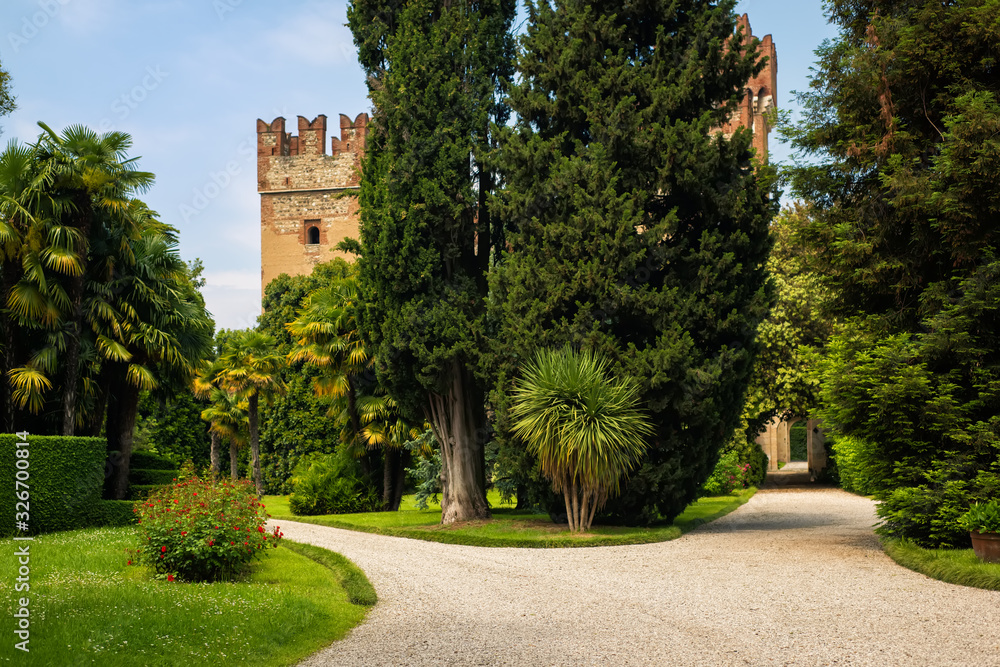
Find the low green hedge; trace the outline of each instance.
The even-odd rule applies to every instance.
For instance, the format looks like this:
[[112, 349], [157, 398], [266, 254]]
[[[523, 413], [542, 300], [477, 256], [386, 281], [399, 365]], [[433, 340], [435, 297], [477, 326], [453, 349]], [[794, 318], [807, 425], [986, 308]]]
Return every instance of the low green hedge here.
[[156, 484], [149, 485], [131, 485], [128, 490], [127, 495], [130, 501], [146, 499], [152, 491], [160, 488], [164, 485]]
[[[101, 438], [50, 436], [27, 436], [28, 447], [16, 447], [23, 440], [14, 434], [0, 434], [0, 534], [34, 534], [85, 527], [94, 525], [95, 513], [102, 502], [102, 489], [105, 477], [106, 441]], [[15, 525], [15, 512], [27, 512], [29, 531], [20, 531]], [[28, 501], [20, 501], [14, 494], [28, 491]], [[18, 450], [29, 452], [19, 457]], [[18, 487], [16, 481], [22, 481], [22, 486]]]
[[147, 469], [130, 469], [129, 480], [131, 485], [167, 485], [172, 483], [178, 477], [179, 471], [176, 469], [163, 470]]
[[170, 469], [177, 470], [178, 468], [176, 463], [161, 455], [152, 453], [139, 451], [140, 452], [133, 452], [130, 457], [130, 469], [138, 469], [161, 470]]
[[104, 500], [97, 506], [93, 515], [93, 526], [121, 527], [135, 524], [137, 521], [137, 516], [134, 511], [135, 502], [130, 500]]

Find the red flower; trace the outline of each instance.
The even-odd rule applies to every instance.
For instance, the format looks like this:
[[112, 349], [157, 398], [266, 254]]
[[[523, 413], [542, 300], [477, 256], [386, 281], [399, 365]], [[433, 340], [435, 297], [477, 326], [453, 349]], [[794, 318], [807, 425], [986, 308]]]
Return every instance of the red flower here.
[[127, 565], [131, 566], [133, 561], [129, 560], [127, 561]]
[[214, 545], [214, 541], [212, 540], [208, 540], [208, 546], [212, 546]]
[[161, 549], [161, 553], [165, 553], [167, 550], [166, 546], [162, 546]]
[[231, 545], [235, 545], [235, 542], [231, 541], [230, 543]]
[[181, 534], [183, 536], [187, 534], [187, 532], [186, 531], [182, 531]]
[[244, 542], [245, 547], [246, 546], [249, 546], [249, 543], [248, 542]]
[[263, 527], [262, 526], [258, 526], [258, 531], [262, 533], [265, 532]]
[[167, 579], [169, 582], [173, 582], [175, 579], [174, 575], [170, 574], [168, 574]]

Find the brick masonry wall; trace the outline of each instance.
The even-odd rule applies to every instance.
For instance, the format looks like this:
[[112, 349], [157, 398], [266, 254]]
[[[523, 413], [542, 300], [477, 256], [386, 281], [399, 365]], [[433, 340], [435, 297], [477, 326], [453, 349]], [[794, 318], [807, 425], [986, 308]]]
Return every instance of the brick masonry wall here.
[[[258, 120], [258, 190], [261, 196], [261, 276], [262, 292], [268, 283], [282, 273], [301, 275], [310, 273], [316, 264], [346, 254], [334, 251], [334, 246], [346, 237], [358, 238], [357, 189], [368, 119], [365, 113], [353, 120], [341, 115], [341, 137], [331, 139], [331, 155], [326, 153], [326, 116], [319, 116], [311, 122], [302, 117], [298, 118], [299, 135], [293, 136], [285, 132], [285, 118], [279, 118], [269, 123]], [[319, 244], [307, 244], [308, 228], [315, 225], [319, 232]]]

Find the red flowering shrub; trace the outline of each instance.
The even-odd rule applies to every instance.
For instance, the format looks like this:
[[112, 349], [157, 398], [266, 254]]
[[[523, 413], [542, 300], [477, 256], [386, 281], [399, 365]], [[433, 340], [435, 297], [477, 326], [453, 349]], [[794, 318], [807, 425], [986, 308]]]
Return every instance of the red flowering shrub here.
[[268, 548], [277, 546], [283, 534], [277, 529], [269, 533], [265, 527], [268, 516], [250, 481], [236, 482], [213, 482], [196, 477], [158, 489], [136, 507], [141, 535], [138, 558], [160, 574], [190, 581], [212, 581], [229, 578], [243, 571]]

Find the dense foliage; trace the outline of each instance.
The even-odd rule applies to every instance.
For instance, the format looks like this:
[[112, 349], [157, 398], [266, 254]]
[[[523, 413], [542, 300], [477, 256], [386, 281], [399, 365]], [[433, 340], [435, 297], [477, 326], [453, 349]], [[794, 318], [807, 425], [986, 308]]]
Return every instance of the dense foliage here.
[[749, 131], [739, 131], [728, 141], [714, 130], [728, 120], [751, 75], [764, 65], [754, 47], [745, 53], [736, 37], [732, 2], [654, 2], [637, 5], [567, 1], [530, 3], [517, 84], [511, 87], [510, 102], [518, 121], [504, 136], [500, 158], [506, 181], [496, 214], [509, 226], [506, 249], [492, 278], [491, 319], [498, 331], [490, 370], [497, 383], [492, 397], [502, 439], [497, 461], [519, 477], [506, 484], [530, 483], [533, 466], [520, 443], [505, 438], [510, 427], [507, 396], [520, 368], [537, 347], [571, 344], [609, 357], [616, 375], [636, 378], [656, 429], [645, 457], [619, 498], [609, 503], [610, 514], [627, 523], [672, 520], [695, 498], [739, 419], [755, 353], [755, 332], [771, 305], [765, 263], [770, 246], [768, 224], [776, 211], [769, 167], [753, 165]]
[[840, 35], [821, 49], [811, 91], [801, 96], [806, 111], [802, 122], [789, 133], [795, 147], [807, 160], [789, 172], [795, 192], [814, 204], [815, 220], [802, 234], [818, 250], [816, 267], [835, 294], [834, 311], [847, 319], [834, 336], [821, 374], [825, 425], [872, 442], [879, 464], [893, 473], [877, 491], [883, 534], [910, 538], [924, 546], [962, 546], [969, 540], [955, 522], [973, 502], [1000, 494], [1000, 265], [997, 255], [1000, 229], [995, 223], [1000, 200], [1000, 78], [996, 76], [997, 6], [992, 0], [859, 2], [834, 0], [827, 6]]
[[638, 404], [639, 387], [629, 378], [610, 378], [608, 361], [588, 352], [578, 352], [567, 346], [557, 350], [541, 349], [523, 371], [512, 398], [511, 416], [513, 433], [526, 442], [529, 452], [538, 459], [542, 474], [551, 481], [553, 490], [563, 494], [570, 531], [585, 531], [589, 529], [596, 513], [608, 499], [619, 493], [622, 482], [634, 468], [646, 448], [646, 440], [653, 432], [652, 424]]
[[207, 424], [199, 417], [206, 404], [196, 399], [191, 392], [182, 389], [172, 396], [160, 398], [148, 393], [143, 393], [139, 403], [133, 457], [140, 451], [158, 454], [167, 457], [176, 467], [190, 460], [199, 471], [210, 464], [209, 455], [210, 438]]
[[[122, 514], [122, 505], [131, 515], [131, 504], [101, 500], [105, 478], [106, 442], [100, 438], [27, 435], [27, 439], [11, 434], [0, 434], [0, 531], [0, 535], [29, 535], [94, 526], [127, 524], [129, 516]], [[29, 531], [15, 530], [15, 521], [26, 521]], [[17, 443], [27, 441], [28, 447], [17, 447]]]
[[[266, 493], [287, 493], [291, 491], [290, 478], [300, 459], [309, 453], [333, 453], [339, 444], [341, 429], [336, 418], [328, 415], [329, 399], [315, 393], [312, 387], [322, 372], [313, 365], [302, 361], [286, 364], [279, 372], [279, 377], [287, 391], [261, 406], [261, 463]], [[341, 259], [317, 265], [310, 275], [293, 277], [283, 274], [269, 283], [265, 290], [263, 309], [257, 328], [275, 338], [275, 352], [286, 355], [292, 350], [294, 340], [285, 325], [294, 320], [305, 299], [314, 291], [346, 277], [350, 270], [349, 265]]]
[[357, 462], [347, 450], [342, 450], [336, 453], [309, 455], [300, 459], [291, 479], [292, 492], [289, 498], [289, 507], [295, 515], [309, 515], [355, 513], [380, 510], [382, 504], [376, 489], [363, 476]]
[[140, 393], [145, 389], [184, 387], [198, 362], [210, 347], [213, 325], [193, 277], [193, 270], [179, 257], [177, 230], [162, 221], [137, 197], [152, 185], [154, 175], [136, 170], [135, 160], [128, 157], [132, 139], [121, 131], [99, 134], [81, 126], [71, 126], [59, 135], [43, 125], [44, 133], [30, 146], [12, 141], [0, 155], [0, 298], [6, 307], [0, 312], [0, 335], [4, 353], [0, 359], [0, 427], [10, 432], [14, 424], [33, 433], [106, 434], [108, 451], [117, 452], [108, 491], [122, 499], [128, 486], [128, 465]]
[[495, 143], [491, 123], [503, 125], [509, 115], [501, 94], [512, 73], [513, 43], [510, 30], [517, 6], [513, 0], [484, 0], [462, 3], [418, 0], [405, 3], [353, 0], [347, 13], [375, 112], [366, 145], [360, 194], [360, 291], [366, 307], [358, 313], [361, 330], [376, 362], [380, 381], [411, 422], [431, 421], [441, 448], [443, 523], [486, 517], [484, 446], [488, 436], [483, 383], [476, 377], [484, 342], [484, 320], [487, 274], [493, 250], [503, 246], [486, 200], [497, 183], [491, 158]]
[[234, 483], [209, 481], [194, 477], [158, 490], [136, 506], [140, 529], [140, 544], [137, 550], [137, 558], [162, 576], [190, 581], [212, 581], [229, 579], [245, 571], [253, 560], [260, 558], [265, 549], [277, 547], [283, 534], [277, 526], [272, 532], [265, 529], [268, 515], [256, 496], [254, 486], [248, 481]]

